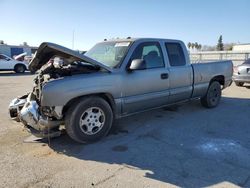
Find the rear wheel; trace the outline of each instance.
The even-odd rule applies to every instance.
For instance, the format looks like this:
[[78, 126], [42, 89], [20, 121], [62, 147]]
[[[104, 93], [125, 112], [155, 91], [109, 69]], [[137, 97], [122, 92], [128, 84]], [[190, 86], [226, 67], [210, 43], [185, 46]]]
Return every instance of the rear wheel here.
[[236, 86], [238, 86], [242, 87], [244, 84], [244, 82], [235, 82]]
[[204, 107], [211, 108], [215, 107], [219, 104], [221, 97], [221, 86], [219, 82], [215, 81], [213, 81], [209, 86], [208, 90], [205, 96], [201, 98], [201, 103]]
[[71, 138], [76, 141], [81, 143], [92, 142], [96, 141], [107, 135], [112, 125], [113, 121], [113, 113], [111, 108], [107, 101], [99, 97], [89, 97], [84, 99], [78, 103], [70, 107], [66, 115], [65, 119], [65, 123], [66, 131]]
[[26, 69], [27, 68], [23, 65], [19, 64], [15, 66], [14, 71], [17, 73], [24, 73]]

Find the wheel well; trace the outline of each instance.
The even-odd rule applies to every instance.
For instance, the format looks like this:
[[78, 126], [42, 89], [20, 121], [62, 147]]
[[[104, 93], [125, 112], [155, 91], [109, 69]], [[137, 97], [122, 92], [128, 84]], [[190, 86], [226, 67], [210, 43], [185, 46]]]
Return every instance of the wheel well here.
[[17, 66], [23, 66], [25, 69], [26, 71], [26, 66], [20, 63], [17, 63], [14, 67], [15, 70]]
[[219, 75], [214, 77], [213, 77], [210, 82], [210, 84], [214, 81], [218, 81], [223, 87], [225, 83], [225, 77], [223, 75]]
[[98, 93], [94, 94], [86, 95], [75, 97], [77, 98], [74, 98], [67, 102], [67, 103], [63, 108], [62, 113], [65, 114], [71, 105], [73, 105], [77, 103], [78, 101], [83, 99], [84, 98], [92, 96], [95, 96], [103, 98], [104, 100], [108, 102], [111, 107], [112, 111], [115, 112], [115, 104], [114, 99], [112, 95], [108, 93]]

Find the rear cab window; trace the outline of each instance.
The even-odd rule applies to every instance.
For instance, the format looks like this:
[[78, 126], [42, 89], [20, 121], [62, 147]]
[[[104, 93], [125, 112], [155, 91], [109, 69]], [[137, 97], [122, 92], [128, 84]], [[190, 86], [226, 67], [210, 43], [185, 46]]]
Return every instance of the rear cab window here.
[[170, 65], [171, 66], [175, 67], [176, 66], [184, 66], [186, 65], [186, 61], [183, 50], [182, 46], [178, 43], [172, 42], [170, 43], [165, 43], [165, 45], [167, 52], [168, 57]]

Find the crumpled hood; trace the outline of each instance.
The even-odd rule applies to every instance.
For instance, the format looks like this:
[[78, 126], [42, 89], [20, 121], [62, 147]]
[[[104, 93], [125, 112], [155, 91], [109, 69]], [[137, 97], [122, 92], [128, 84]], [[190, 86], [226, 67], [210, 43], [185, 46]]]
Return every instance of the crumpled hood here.
[[67, 59], [69, 63], [76, 61], [81, 61], [92, 64], [96, 66], [100, 67], [110, 72], [112, 72], [112, 68], [108, 67], [97, 61], [77, 52], [67, 48], [53, 43], [45, 42], [39, 46], [39, 47], [34, 57], [29, 64], [29, 66], [28, 67], [31, 72], [35, 72], [40, 69], [43, 65], [47, 63], [50, 59], [51, 58], [56, 55]]

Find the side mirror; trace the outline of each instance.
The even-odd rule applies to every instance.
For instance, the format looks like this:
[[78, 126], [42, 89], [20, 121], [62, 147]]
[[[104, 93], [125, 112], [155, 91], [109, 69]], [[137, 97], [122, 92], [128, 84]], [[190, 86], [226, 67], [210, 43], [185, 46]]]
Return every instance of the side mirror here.
[[145, 60], [141, 59], [136, 59], [132, 60], [132, 61], [129, 67], [129, 70], [142, 70], [146, 69], [146, 64]]

